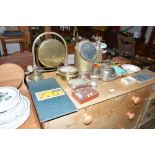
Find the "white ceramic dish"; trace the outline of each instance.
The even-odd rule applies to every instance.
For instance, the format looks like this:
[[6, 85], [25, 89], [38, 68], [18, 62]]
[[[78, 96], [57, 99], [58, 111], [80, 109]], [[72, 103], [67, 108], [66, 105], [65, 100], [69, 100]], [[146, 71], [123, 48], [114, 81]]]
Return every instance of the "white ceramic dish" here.
[[25, 122], [28, 118], [30, 114], [30, 102], [27, 97], [24, 96], [23, 99], [23, 103], [24, 107], [22, 113], [19, 115], [18, 115], [16, 119], [8, 123], [2, 124], [0, 124], [0, 128], [3, 129], [16, 129], [17, 128]]
[[4, 112], [12, 108], [21, 101], [21, 95], [20, 97], [19, 93], [18, 89], [17, 89], [13, 87], [0, 87], [0, 112]]
[[140, 68], [134, 65], [128, 64], [124, 64], [121, 66], [125, 71], [126, 69], [127, 73], [133, 73], [137, 72], [141, 70]]
[[1, 109], [0, 113], [2, 113], [6, 112], [10, 110], [20, 103], [22, 99], [22, 97], [20, 96], [11, 102], [7, 104], [2, 105], [0, 108]]
[[22, 99], [20, 103], [15, 105], [14, 107], [5, 112], [1, 113], [0, 114], [0, 124], [4, 124], [10, 122], [14, 120], [23, 113], [24, 107], [24, 102], [23, 104], [24, 100], [22, 96]]

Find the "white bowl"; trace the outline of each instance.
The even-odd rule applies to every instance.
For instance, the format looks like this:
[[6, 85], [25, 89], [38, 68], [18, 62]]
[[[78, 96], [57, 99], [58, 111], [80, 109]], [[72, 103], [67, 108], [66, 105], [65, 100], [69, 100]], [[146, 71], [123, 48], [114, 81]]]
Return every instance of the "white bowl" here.
[[141, 69], [137, 66], [129, 64], [123, 64], [121, 67], [127, 71], [127, 73], [134, 73], [140, 71]]

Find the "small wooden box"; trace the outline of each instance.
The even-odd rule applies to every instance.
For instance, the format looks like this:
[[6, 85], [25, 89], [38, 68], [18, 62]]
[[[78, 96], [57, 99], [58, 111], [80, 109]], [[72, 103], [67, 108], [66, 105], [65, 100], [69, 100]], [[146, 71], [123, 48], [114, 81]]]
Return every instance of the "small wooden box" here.
[[81, 104], [82, 104], [91, 100], [99, 96], [99, 92], [91, 87], [84, 87], [82, 88], [76, 89], [73, 93], [72, 91], [72, 96]]

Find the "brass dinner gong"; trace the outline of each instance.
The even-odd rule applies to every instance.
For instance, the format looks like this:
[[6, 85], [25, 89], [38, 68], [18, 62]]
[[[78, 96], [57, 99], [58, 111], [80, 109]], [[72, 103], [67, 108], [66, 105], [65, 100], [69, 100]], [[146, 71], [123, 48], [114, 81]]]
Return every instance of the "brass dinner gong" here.
[[[67, 44], [63, 37], [57, 33], [53, 32], [45, 32], [41, 34], [34, 40], [32, 47], [33, 63], [33, 71], [31, 75], [29, 77], [30, 80], [37, 80], [35, 81], [42, 79], [43, 77], [41, 73], [38, 68], [37, 64], [36, 63], [36, 55], [37, 57], [38, 55], [38, 59], [42, 65], [46, 68], [57, 68], [60, 64], [64, 63], [66, 65], [68, 62], [66, 58], [67, 58]], [[57, 39], [53, 38], [42, 41], [38, 47], [37, 52], [37, 56], [35, 50], [35, 46], [38, 41], [40, 38], [41, 37], [45, 35], [54, 35], [54, 36], [59, 38], [63, 42], [61, 42]]]
[[38, 58], [41, 64], [45, 66], [46, 67], [53, 68], [58, 66], [63, 63], [66, 57], [66, 51], [64, 45], [59, 41], [55, 39], [49, 39], [44, 41], [43, 41], [38, 48]]

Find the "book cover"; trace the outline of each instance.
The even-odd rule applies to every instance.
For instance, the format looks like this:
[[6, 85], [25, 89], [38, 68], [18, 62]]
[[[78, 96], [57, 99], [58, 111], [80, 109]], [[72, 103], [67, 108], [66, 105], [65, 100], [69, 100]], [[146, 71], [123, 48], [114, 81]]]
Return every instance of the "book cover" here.
[[61, 116], [77, 111], [77, 109], [73, 102], [72, 102], [68, 96], [56, 80], [57, 79], [52, 78], [48, 78], [50, 79], [46, 79], [37, 81], [32, 81], [28, 82], [29, 89], [34, 103], [36, 108], [36, 109], [40, 122], [44, 122], [49, 120], [54, 119]]
[[144, 82], [148, 80], [150, 80], [154, 78], [155, 78], [154, 76], [147, 74], [139, 74], [132, 77], [137, 80], [139, 82]]

